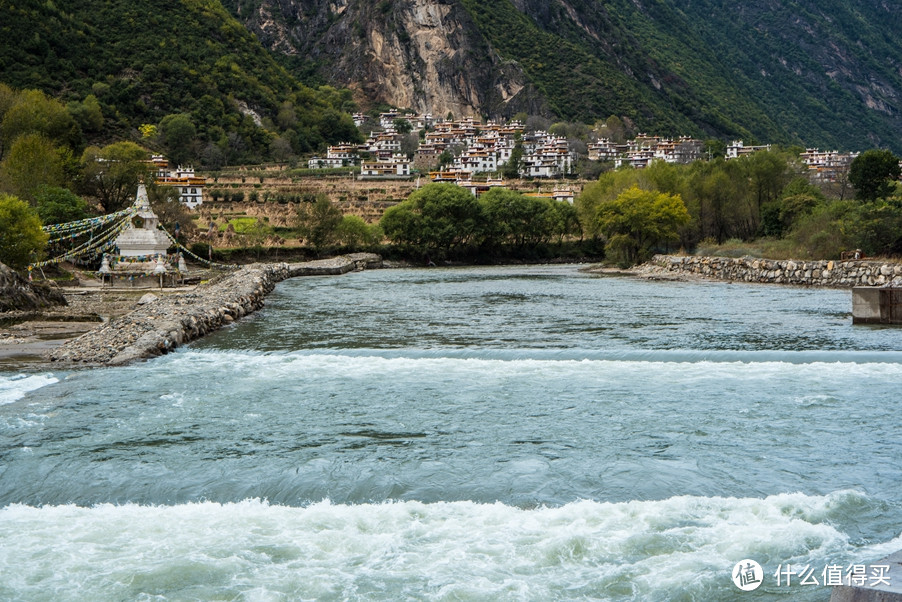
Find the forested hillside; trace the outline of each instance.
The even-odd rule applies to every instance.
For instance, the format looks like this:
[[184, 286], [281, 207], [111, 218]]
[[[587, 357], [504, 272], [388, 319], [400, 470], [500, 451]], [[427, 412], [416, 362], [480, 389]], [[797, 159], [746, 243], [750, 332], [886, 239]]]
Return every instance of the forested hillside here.
[[899, 33], [902, 29], [902, 3], [879, 0], [791, 0], [787, 2], [727, 0], [674, 0], [697, 39], [718, 56], [727, 76], [750, 95], [778, 123], [794, 137], [812, 144], [861, 150], [877, 146], [902, 151], [902, 103], [902, 47], [899, 43]]
[[326, 142], [357, 138], [358, 134], [347, 112], [353, 108], [349, 94], [331, 88], [313, 89], [299, 84], [217, 0], [150, 1], [50, 0], [0, 1], [0, 81], [19, 89], [36, 88], [68, 102], [89, 142], [103, 142], [136, 136], [141, 124], [158, 125], [169, 115], [187, 115], [194, 129], [189, 131], [189, 156], [208, 164], [244, 162], [311, 150]]
[[902, 4], [874, 0], [846, 3], [836, 0], [752, 0], [434, 0], [430, 1], [320, 0], [225, 0], [226, 6], [262, 38], [271, 49], [286, 56], [299, 78], [314, 73], [337, 86], [350, 86], [370, 102], [387, 102], [441, 114], [454, 106], [488, 116], [510, 116], [525, 109], [559, 119], [592, 121], [614, 115], [630, 118], [640, 130], [666, 135], [687, 134], [857, 150], [883, 145], [901, 151], [902, 111], [902, 50], [896, 41], [902, 25]]

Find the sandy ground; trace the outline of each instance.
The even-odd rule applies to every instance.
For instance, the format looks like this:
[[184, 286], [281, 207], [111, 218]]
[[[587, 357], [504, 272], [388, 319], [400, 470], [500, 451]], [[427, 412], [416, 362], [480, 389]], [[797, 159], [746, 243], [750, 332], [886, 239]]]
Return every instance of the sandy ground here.
[[131, 288], [101, 289], [94, 287], [64, 287], [62, 290], [69, 304], [65, 307], [58, 307], [40, 312], [14, 312], [0, 313], [0, 370], [38, 368], [47, 365], [46, 354], [55, 347], [92, 329], [100, 323], [122, 315], [134, 309], [141, 297], [148, 293], [161, 296], [183, 292], [194, 287], [158, 289], [137, 289]]

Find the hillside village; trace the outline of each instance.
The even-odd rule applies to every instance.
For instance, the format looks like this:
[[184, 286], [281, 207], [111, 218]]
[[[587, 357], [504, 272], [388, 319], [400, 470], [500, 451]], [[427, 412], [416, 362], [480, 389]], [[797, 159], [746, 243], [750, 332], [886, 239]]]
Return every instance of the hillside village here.
[[[518, 181], [548, 181], [548, 185], [527, 193], [573, 203], [581, 187], [562, 181], [575, 178], [576, 164], [581, 161], [597, 162], [616, 168], [644, 169], [654, 161], [681, 164], [710, 159], [704, 141], [685, 136], [670, 138], [640, 134], [619, 144], [604, 137], [582, 145], [585, 154], [578, 152], [567, 139], [541, 130], [527, 132], [523, 122], [482, 122], [471, 117], [455, 120], [433, 118], [430, 114], [410, 115], [388, 110], [375, 119], [360, 113], [354, 115], [355, 124], [370, 133], [363, 143], [342, 143], [329, 146], [325, 155], [308, 158], [306, 167], [334, 178], [343, 173], [361, 184], [342, 183], [343, 195], [329, 195], [346, 210], [363, 215], [369, 220], [378, 219], [385, 207], [398, 201], [397, 195], [412, 190], [426, 181], [455, 183], [478, 196], [492, 188], [512, 185], [512, 173], [516, 173]], [[251, 185], [245, 176], [215, 175], [215, 184], [205, 191], [206, 179], [195, 174], [192, 167], [170, 167], [162, 156], [154, 156], [158, 184], [178, 187], [183, 205], [196, 210], [204, 201], [218, 203], [230, 200], [230, 192], [217, 187], [231, 187], [248, 200], [286, 196], [304, 180], [304, 190], [323, 192], [315, 184], [318, 178], [291, 178], [275, 173]], [[835, 182], [844, 179], [852, 160], [859, 154], [811, 148], [802, 153], [799, 160], [807, 167], [812, 181]], [[753, 146], [735, 140], [725, 148], [725, 158], [729, 160], [771, 149], [770, 145]], [[377, 204], [382, 208], [365, 208], [358, 202], [366, 199]], [[392, 181], [403, 184], [400, 190], [384, 188]], [[366, 188], [366, 181], [383, 187], [376, 189]]]
[[[418, 173], [428, 172], [433, 181], [471, 182], [475, 175], [499, 173], [516, 157], [516, 173], [523, 178], [555, 179], [572, 176], [575, 163], [584, 158], [574, 150], [565, 138], [542, 131], [526, 132], [523, 122], [515, 121], [501, 124], [491, 121], [482, 123], [471, 117], [459, 120], [436, 120], [429, 114], [412, 116], [392, 111], [379, 114], [378, 125], [363, 144], [346, 143], [330, 146], [325, 157], [316, 156], [309, 159], [307, 168], [314, 169], [360, 166], [359, 179], [409, 178]], [[707, 158], [704, 141], [685, 136], [676, 139], [640, 134], [620, 144], [604, 138], [588, 143], [586, 158], [591, 161], [613, 164], [614, 169], [627, 166], [639, 169], [647, 167], [654, 160], [683, 164]], [[808, 149], [800, 156], [816, 180], [836, 181], [858, 153], [845, 153]], [[411, 132], [420, 132], [419, 143], [411, 156], [402, 152], [403, 133], [397, 129], [399, 123], [407, 123]], [[772, 146], [747, 146], [741, 141], [735, 141], [726, 147], [726, 158], [731, 159], [768, 149]], [[369, 117], [359, 113], [354, 116], [358, 127], [365, 124]]]

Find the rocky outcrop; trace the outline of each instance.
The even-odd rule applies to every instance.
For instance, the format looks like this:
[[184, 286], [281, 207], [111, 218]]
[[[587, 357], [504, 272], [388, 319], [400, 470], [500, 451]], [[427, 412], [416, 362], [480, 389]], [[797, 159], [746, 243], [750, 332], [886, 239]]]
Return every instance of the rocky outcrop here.
[[29, 311], [56, 306], [66, 306], [67, 302], [60, 291], [44, 283], [31, 283], [7, 266], [0, 262], [0, 312], [21, 311]]
[[298, 276], [335, 275], [368, 268], [381, 267], [381, 257], [371, 254], [355, 254], [342, 257], [299, 264], [255, 264], [246, 266], [188, 292], [152, 299], [147, 295], [135, 310], [62, 345], [49, 353], [51, 361], [67, 363], [83, 363], [95, 365], [122, 365], [138, 360], [159, 356], [235, 321], [261, 308], [268, 293], [283, 279]]
[[538, 115], [548, 112], [545, 102], [516, 62], [504, 60], [488, 43], [461, 3], [451, 0], [402, 0], [390, 2], [350, 2], [346, 0], [297, 0], [250, 3], [234, 0], [225, 3], [269, 48], [285, 54], [306, 57], [325, 66], [323, 74], [332, 84], [354, 90], [360, 101], [385, 103], [443, 117], [450, 112], [456, 116], [495, 115], [511, 116], [520, 111]]
[[902, 276], [902, 265], [868, 261], [817, 261], [771, 260], [745, 257], [739, 258], [683, 256], [656, 255], [651, 261], [638, 268], [637, 272], [646, 277], [670, 277], [682, 275], [696, 275], [715, 279], [733, 281], [847, 288], [859, 286], [883, 286]]

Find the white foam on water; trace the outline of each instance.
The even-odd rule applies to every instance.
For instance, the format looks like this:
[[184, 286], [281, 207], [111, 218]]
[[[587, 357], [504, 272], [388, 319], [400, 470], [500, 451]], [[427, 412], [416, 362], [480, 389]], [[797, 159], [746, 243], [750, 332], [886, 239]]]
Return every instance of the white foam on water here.
[[863, 493], [842, 491], [824, 496], [781, 494], [762, 499], [679, 497], [664, 500], [615, 503], [581, 501], [559, 507], [524, 509], [501, 504], [394, 502], [371, 505], [333, 505], [327, 501], [304, 507], [274, 506], [258, 499], [226, 504], [207, 502], [173, 506], [105, 505], [88, 508], [72, 506], [36, 507], [12, 504], [0, 510], [0, 599], [237, 599], [532, 599], [721, 599], [734, 593], [729, 571], [740, 559], [753, 558], [772, 571], [778, 563], [825, 563], [827, 558], [857, 558], [862, 554], [829, 522], [835, 513], [869, 501]]
[[191, 375], [201, 371], [215, 379], [220, 372], [223, 379], [253, 381], [263, 377], [272, 381], [318, 378], [344, 380], [384, 378], [418, 380], [435, 377], [441, 382], [454, 381], [459, 386], [476, 385], [474, 374], [480, 379], [499, 377], [532, 378], [550, 376], [592, 379], [601, 383], [621, 384], [654, 375], [658, 382], [695, 385], [727, 379], [732, 382], [753, 381], [775, 377], [796, 381], [805, 380], [845, 388], [849, 382], [872, 382], [902, 378], [902, 362], [830, 362], [816, 361], [808, 363], [775, 360], [772, 356], [762, 356], [762, 361], [681, 361], [593, 359], [561, 359], [533, 358], [525, 351], [520, 358], [514, 350], [506, 358], [482, 357], [452, 357], [415, 352], [404, 355], [389, 353], [383, 355], [295, 352], [286, 353], [189, 351], [169, 355], [143, 370]]
[[0, 405], [10, 404], [23, 398], [28, 393], [59, 381], [52, 373], [42, 373], [40, 374], [17, 374], [9, 376], [0, 375]]
[[563, 348], [450, 348], [410, 348], [388, 349], [363, 348], [355, 349], [311, 349], [289, 352], [228, 351], [210, 350], [182, 350], [183, 356], [232, 356], [244, 358], [253, 357], [327, 357], [405, 359], [445, 359], [514, 361], [518, 360], [577, 361], [609, 361], [663, 363], [718, 363], [861, 364], [902, 364], [902, 351], [881, 350], [735, 350], [713, 349], [597, 349]]
[[747, 358], [740, 360], [730, 354], [702, 359], [694, 357], [670, 356], [663, 352], [646, 352], [624, 357], [592, 354], [572, 356], [568, 353], [535, 353], [531, 350], [472, 354], [413, 350], [404, 352], [386, 351], [360, 353], [299, 351], [295, 352], [280, 352], [210, 351], [184, 351], [168, 355], [156, 361], [171, 364], [226, 368], [231, 371], [252, 373], [264, 369], [277, 373], [306, 366], [313, 370], [329, 369], [351, 374], [360, 370], [384, 373], [386, 369], [401, 370], [417, 370], [430, 367], [460, 366], [464, 368], [505, 367], [509, 369], [522, 366], [529, 370], [543, 367], [634, 366], [638, 369], [647, 369], [649, 364], [666, 369], [684, 371], [697, 364], [706, 370], [719, 367], [733, 371], [752, 371], [758, 368], [770, 370], [780, 367], [784, 369], [811, 367], [827, 373], [841, 370], [845, 376], [851, 370], [861, 374], [902, 374], [902, 361], [895, 361], [895, 355], [879, 362], [879, 354], [871, 355], [872, 361], [855, 361], [840, 354], [832, 361], [821, 355], [815, 361], [799, 361], [789, 352], [766, 352], [753, 362]]

